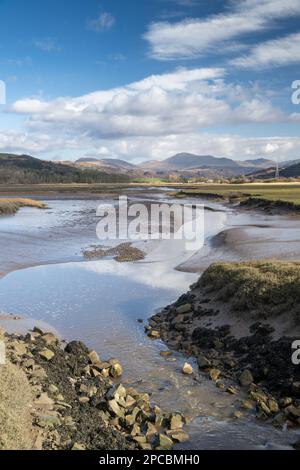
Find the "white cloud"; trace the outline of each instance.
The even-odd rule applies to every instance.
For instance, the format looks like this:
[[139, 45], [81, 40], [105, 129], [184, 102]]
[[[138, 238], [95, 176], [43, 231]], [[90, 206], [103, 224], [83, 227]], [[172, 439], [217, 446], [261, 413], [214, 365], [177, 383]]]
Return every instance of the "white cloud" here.
[[[62, 97], [48, 101], [38, 97], [17, 100], [8, 111], [24, 117], [25, 131], [19, 133], [4, 131], [0, 134], [0, 146], [1, 150], [32, 153], [37, 156], [61, 155], [61, 159], [74, 159], [85, 155], [112, 156], [134, 161], [149, 159], [163, 159], [177, 152], [212, 153], [221, 156], [232, 156], [238, 158], [243, 156], [265, 154], [269, 152], [264, 140], [241, 139], [237, 136], [224, 135], [227, 126], [251, 123], [295, 122], [298, 118], [294, 115], [288, 116], [273, 106], [270, 100], [255, 83], [248, 86], [226, 82], [226, 72], [220, 68], [201, 68], [197, 69], [179, 69], [171, 73], [150, 76], [122, 87], [98, 91], [77, 97]], [[288, 138], [274, 139], [279, 153], [290, 156], [299, 151], [299, 139]], [[223, 130], [222, 136], [214, 134], [214, 126], [222, 126]]]
[[237, 58], [231, 61], [231, 64], [240, 68], [255, 68], [253, 69], [278, 66], [282, 66], [299, 63], [300, 61], [300, 32], [283, 37], [267, 41], [252, 48], [248, 54]]
[[45, 101], [35, 98], [16, 101], [10, 109], [15, 113], [28, 115], [27, 126], [31, 131], [39, 131], [69, 136], [84, 135], [97, 139], [121, 139], [127, 137], [139, 137], [146, 136], [159, 137], [172, 134], [184, 134], [198, 131], [209, 126], [253, 122], [272, 122], [286, 119], [283, 113], [273, 107], [271, 103], [253, 87], [249, 88], [225, 83], [225, 72], [221, 69], [181, 69], [172, 73], [151, 76], [123, 87], [95, 92], [75, 98], [64, 97], [51, 101]]
[[151, 56], [159, 60], [169, 60], [198, 57], [204, 53], [210, 52], [217, 47], [222, 46], [222, 48], [231, 41], [244, 35], [264, 30], [273, 26], [275, 20], [284, 18], [300, 14], [300, 0], [287, 0], [283, 2], [280, 0], [235, 0], [231, 2], [231, 10], [226, 13], [215, 15], [202, 19], [186, 19], [183, 21], [173, 23], [167, 22], [157, 22], [150, 25], [144, 37], [150, 45], [151, 49]]
[[87, 24], [88, 28], [92, 30], [97, 32], [101, 32], [109, 30], [114, 26], [115, 22], [115, 18], [108, 12], [101, 12], [98, 16], [97, 18], [93, 19], [87, 21]]

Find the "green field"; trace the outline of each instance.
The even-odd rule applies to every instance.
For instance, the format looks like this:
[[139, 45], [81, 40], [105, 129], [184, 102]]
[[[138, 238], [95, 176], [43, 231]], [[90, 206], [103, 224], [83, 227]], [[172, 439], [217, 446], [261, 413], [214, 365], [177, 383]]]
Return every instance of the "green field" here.
[[270, 201], [282, 201], [291, 203], [300, 206], [300, 184], [245, 184], [241, 185], [219, 184], [203, 184], [200, 186], [182, 189], [177, 195], [185, 195], [203, 197], [208, 196], [212, 197], [213, 195], [228, 199], [253, 197]]

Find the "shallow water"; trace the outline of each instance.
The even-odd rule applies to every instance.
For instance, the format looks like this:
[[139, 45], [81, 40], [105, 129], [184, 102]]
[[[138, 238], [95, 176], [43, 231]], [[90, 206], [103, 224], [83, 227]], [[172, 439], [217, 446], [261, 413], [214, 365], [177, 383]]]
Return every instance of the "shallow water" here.
[[[181, 375], [181, 366], [186, 359], [179, 354], [173, 354], [177, 362], [170, 362], [160, 356], [160, 351], [166, 349], [162, 342], [149, 340], [144, 332], [144, 326], [137, 319], [146, 320], [158, 309], [174, 301], [199, 276], [173, 269], [190, 256], [181, 242], [171, 242], [148, 243], [148, 255], [144, 261], [128, 263], [118, 263], [109, 259], [89, 262], [56, 264], [25, 269], [10, 274], [0, 281], [0, 310], [25, 316], [31, 325], [38, 320], [54, 327], [65, 338], [82, 340], [97, 350], [104, 359], [115, 356], [121, 360], [125, 370], [123, 381], [134, 385], [141, 390], [151, 391], [153, 402], [170, 411], [178, 410], [194, 418], [189, 430], [191, 440], [180, 447], [194, 449], [279, 448], [295, 440], [293, 435], [276, 430], [270, 426], [260, 425], [250, 415], [237, 422], [230, 419], [236, 398], [220, 392], [214, 384], [201, 375], [195, 379]], [[230, 224], [231, 211], [206, 213], [206, 241]], [[72, 207], [78, 216], [81, 210], [79, 200], [66, 210], [67, 202], [63, 205], [67, 220], [72, 228]], [[7, 329], [23, 328], [24, 322], [2, 321]], [[60, 218], [54, 208], [50, 214], [51, 226], [57, 224]], [[50, 229], [45, 211], [45, 219], [39, 223], [46, 230]], [[95, 204], [84, 201], [84, 212]], [[35, 231], [34, 222], [30, 228]], [[61, 211], [62, 205], [55, 206]]]

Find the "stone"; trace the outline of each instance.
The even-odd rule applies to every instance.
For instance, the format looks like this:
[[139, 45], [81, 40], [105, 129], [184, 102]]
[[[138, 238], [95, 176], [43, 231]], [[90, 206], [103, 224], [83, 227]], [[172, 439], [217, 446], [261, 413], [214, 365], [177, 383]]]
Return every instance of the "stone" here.
[[211, 379], [211, 380], [216, 381], [218, 380], [221, 374], [221, 371], [217, 369], [210, 369], [209, 374], [209, 375]]
[[22, 356], [26, 354], [27, 352], [27, 347], [25, 343], [19, 342], [15, 342], [14, 341], [13, 346], [15, 352], [18, 356]]
[[137, 435], [133, 437], [133, 440], [139, 444], [141, 443], [145, 444], [147, 443], [146, 436], [142, 435]]
[[172, 355], [172, 352], [168, 350], [166, 351], [160, 351], [160, 356], [163, 357], [168, 357]]
[[198, 365], [200, 369], [210, 368], [209, 367], [211, 366], [211, 362], [202, 354], [200, 353], [197, 358]]
[[151, 444], [147, 443], [143, 443], [141, 442], [140, 441], [139, 446], [142, 450], [152, 450], [152, 448]]
[[136, 400], [132, 397], [129, 395], [127, 395], [125, 402], [125, 408], [129, 408], [133, 406], [136, 402]]
[[45, 333], [47, 334], [43, 334], [41, 338], [47, 345], [51, 345], [54, 344], [58, 342], [58, 338], [52, 333]]
[[[267, 403], [268, 408], [269, 408], [272, 413], [277, 413], [279, 411], [279, 407], [277, 401], [274, 399], [269, 399]], [[299, 412], [299, 416], [300, 418], [300, 414]]]
[[164, 434], [159, 434], [158, 439], [158, 445], [159, 449], [164, 450], [169, 450], [173, 448], [173, 442], [171, 438]]
[[88, 354], [90, 360], [92, 364], [96, 364], [100, 362], [100, 359], [97, 352], [93, 350]]
[[147, 422], [146, 425], [146, 433], [147, 441], [149, 438], [153, 438], [157, 432], [157, 427], [156, 429], [155, 425], [150, 422]]
[[170, 430], [174, 430], [177, 429], [182, 428], [184, 423], [183, 422], [182, 416], [179, 414], [174, 414], [171, 416], [170, 423]]
[[161, 336], [159, 331], [152, 329], [151, 329], [148, 334], [149, 337], [155, 339], [161, 338], [159, 337]]
[[178, 442], [185, 442], [189, 440], [189, 436], [187, 433], [180, 429], [176, 429], [178, 430], [171, 430], [167, 431], [167, 435], [171, 437], [174, 440]]
[[45, 349], [41, 351], [40, 350], [39, 354], [42, 358], [48, 361], [49, 361], [55, 356], [54, 352], [48, 349]]
[[123, 372], [123, 369], [120, 363], [114, 363], [109, 370], [110, 375], [114, 378], [118, 378], [122, 376]]
[[229, 386], [228, 388], [227, 386], [226, 392], [232, 395], [236, 395], [238, 392], [238, 390], [233, 386]]
[[232, 417], [235, 419], [239, 419], [244, 415], [239, 411], [234, 411]]
[[132, 427], [130, 435], [134, 437], [135, 436], [140, 435], [141, 431], [140, 426], [136, 423], [134, 423]]
[[34, 402], [35, 405], [41, 408], [52, 408], [54, 404], [54, 401], [46, 394], [48, 393], [41, 393], [40, 395]]
[[241, 406], [243, 409], [248, 410], [253, 410], [254, 406], [252, 402], [248, 400], [244, 400], [243, 402], [242, 400]]
[[124, 413], [121, 409], [119, 405], [115, 399], [108, 401], [108, 407], [111, 412], [118, 417], [124, 417]]
[[90, 400], [89, 397], [85, 396], [79, 398], [79, 403], [81, 404], [85, 404], [89, 403]]
[[44, 331], [38, 327], [35, 326], [32, 331], [35, 333], [37, 333], [39, 335], [43, 335], [44, 333]]
[[50, 384], [48, 388], [49, 392], [53, 394], [57, 394], [59, 391], [58, 386], [57, 388], [54, 384]]
[[93, 367], [90, 368], [91, 376], [95, 378], [96, 377], [101, 376], [101, 372], [97, 369]]
[[246, 387], [252, 384], [254, 380], [251, 372], [247, 369], [245, 369], [241, 374], [239, 380], [241, 386]]
[[82, 445], [83, 444], [78, 443], [74, 443], [71, 449], [71, 450], [76, 451], [83, 451], [87, 449]]
[[183, 366], [182, 370], [183, 374], [188, 375], [194, 374], [193, 373], [193, 368], [190, 364], [186, 362]]
[[48, 427], [52, 428], [51, 427], [59, 426], [61, 424], [61, 420], [60, 419], [57, 415], [52, 415], [42, 414], [37, 417], [37, 425], [43, 428]]
[[177, 307], [176, 309], [176, 313], [178, 314], [182, 314], [190, 312], [192, 309], [192, 305], [188, 303]]

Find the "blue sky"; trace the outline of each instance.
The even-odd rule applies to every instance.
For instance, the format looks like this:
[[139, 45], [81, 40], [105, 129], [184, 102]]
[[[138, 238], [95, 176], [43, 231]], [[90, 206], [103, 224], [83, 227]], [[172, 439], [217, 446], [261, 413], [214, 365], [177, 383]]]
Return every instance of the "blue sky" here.
[[292, 82], [300, 78], [300, 0], [214, 0], [105, 0], [85, 2], [81, 0], [0, 0], [0, 79], [6, 83], [7, 105], [0, 105], [0, 151], [31, 154], [40, 158], [75, 159], [84, 156], [121, 158], [132, 161], [166, 158], [177, 152], [207, 153], [239, 159], [263, 157], [281, 159], [300, 158], [300, 105], [291, 104]]

